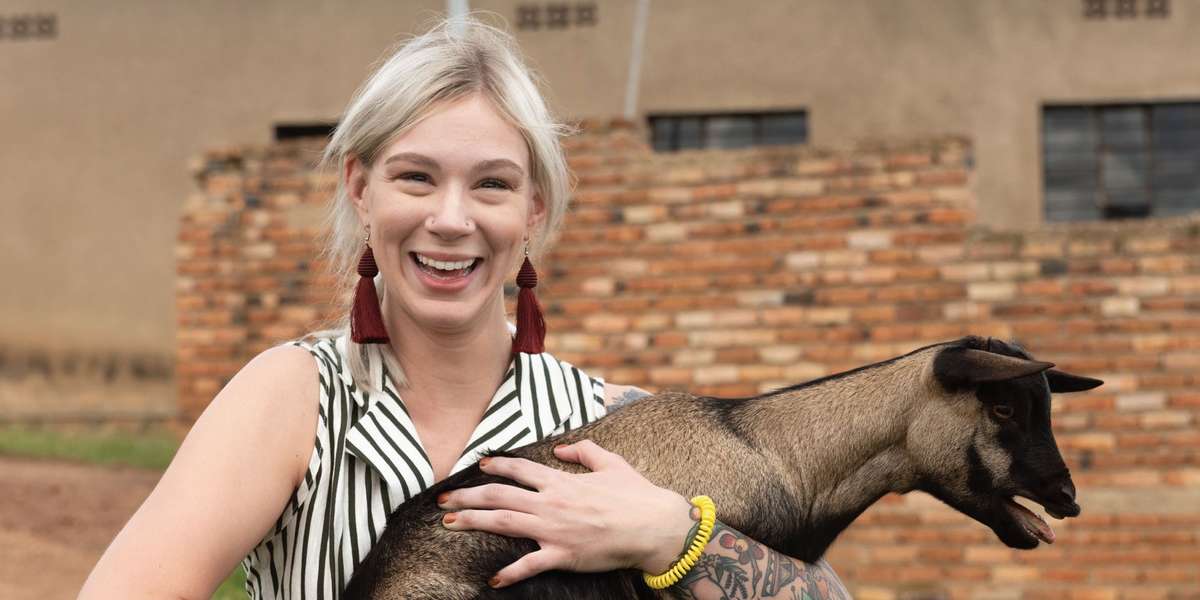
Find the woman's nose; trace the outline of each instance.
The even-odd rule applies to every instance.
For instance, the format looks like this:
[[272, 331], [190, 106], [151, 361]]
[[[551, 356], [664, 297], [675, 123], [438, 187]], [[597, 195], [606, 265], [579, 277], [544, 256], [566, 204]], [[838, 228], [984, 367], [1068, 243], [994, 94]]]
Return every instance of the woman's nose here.
[[465, 195], [461, 190], [451, 188], [444, 193], [439, 200], [433, 212], [426, 218], [425, 225], [428, 230], [438, 236], [447, 239], [452, 239], [468, 235], [475, 230], [475, 223], [468, 213]]

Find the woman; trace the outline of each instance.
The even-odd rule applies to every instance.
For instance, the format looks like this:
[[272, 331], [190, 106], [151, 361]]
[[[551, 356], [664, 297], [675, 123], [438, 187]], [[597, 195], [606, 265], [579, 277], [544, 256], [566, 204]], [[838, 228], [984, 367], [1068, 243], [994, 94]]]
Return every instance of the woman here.
[[[470, 20], [442, 25], [402, 46], [359, 90], [327, 147], [325, 158], [341, 175], [332, 215], [331, 255], [347, 270], [364, 255], [373, 257], [378, 277], [365, 259], [351, 326], [262, 352], [231, 380], [196, 422], [159, 484], [101, 558], [81, 592], [81, 598], [203, 598], [245, 557], [248, 590], [254, 598], [329, 598], [342, 589], [383, 528], [387, 513], [406, 498], [473, 461], [485, 450], [527, 443], [601, 417], [612, 402], [645, 392], [600, 381], [531, 347], [516, 353], [503, 302], [503, 284], [530, 250], [545, 240], [561, 221], [568, 195], [568, 175], [556, 127], [508, 35]], [[503, 587], [547, 569], [590, 571], [632, 567], [659, 574], [676, 562], [694, 524], [690, 504], [676, 493], [653, 486], [615, 455], [587, 442], [559, 449], [558, 457], [590, 467], [590, 474], [571, 475], [519, 459], [491, 458], [484, 470], [536, 485], [536, 493], [506, 485], [457, 490], [442, 498], [447, 528], [484, 530], [535, 539], [542, 548], [498, 572], [491, 584]], [[846, 594], [827, 564], [809, 565], [778, 555], [720, 524], [700, 561], [677, 587], [682, 596], [705, 598], [734, 597], [731, 581], [746, 588], [735, 595], [757, 597], [804, 589], [814, 598]], [[521, 339], [537, 338], [523, 321]]]

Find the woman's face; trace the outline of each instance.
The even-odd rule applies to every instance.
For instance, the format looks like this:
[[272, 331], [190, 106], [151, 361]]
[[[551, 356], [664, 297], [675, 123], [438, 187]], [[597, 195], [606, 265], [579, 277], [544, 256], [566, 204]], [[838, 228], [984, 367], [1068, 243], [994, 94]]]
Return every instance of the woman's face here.
[[475, 94], [443, 105], [383, 149], [373, 166], [366, 170], [355, 160], [347, 161], [344, 176], [362, 223], [370, 227], [370, 245], [386, 286], [385, 314], [389, 324], [411, 320], [416, 326], [439, 331], [458, 331], [476, 327], [503, 312], [502, 285], [523, 254], [525, 241], [544, 214], [544, 206], [532, 189], [527, 146], [518, 130], [506, 121], [482, 95]]

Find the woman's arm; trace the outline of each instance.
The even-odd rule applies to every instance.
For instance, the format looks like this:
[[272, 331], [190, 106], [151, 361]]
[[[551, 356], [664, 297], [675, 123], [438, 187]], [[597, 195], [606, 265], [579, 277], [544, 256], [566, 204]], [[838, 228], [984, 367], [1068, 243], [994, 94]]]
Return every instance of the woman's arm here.
[[605, 406], [610, 409], [618, 408], [625, 405], [651, 395], [649, 392], [635, 386], [630, 386], [605, 383]]
[[79, 599], [207, 598], [272, 526], [305, 473], [315, 440], [318, 389], [315, 361], [305, 349], [283, 345], [264, 352], [243, 368], [213, 400], [192, 428], [159, 483], [106, 550], [82, 588]]
[[[824, 558], [815, 563], [806, 563], [777, 552], [718, 521], [709, 542], [695, 567], [673, 588], [677, 596], [699, 600], [711, 598], [768, 598], [780, 595], [784, 598], [804, 598], [806, 593], [814, 600], [826, 598], [851, 598], [849, 593]], [[633, 386], [606, 384], [606, 405], [613, 409], [652, 395], [643, 389]], [[693, 518], [699, 519], [698, 511], [693, 510]]]
[[[536, 492], [497, 483], [451, 491], [439, 498], [439, 505], [455, 516], [443, 522], [454, 530], [481, 530], [510, 536], [534, 539], [540, 548], [499, 571], [490, 584], [500, 588], [547, 570], [603, 571], [631, 567], [654, 573], [665, 572], [681, 554], [693, 522], [688, 502], [677, 493], [654, 486], [618, 456], [587, 440], [554, 449], [560, 460], [583, 464], [592, 472], [572, 475], [525, 459], [494, 457], [481, 461], [481, 470], [531, 486]], [[744, 599], [769, 598], [790, 590], [806, 591], [812, 600], [850, 598], [827, 563], [808, 564], [775, 552], [724, 525], [715, 531], [699, 561], [685, 580], [671, 589], [679, 596], [698, 599]]]
[[793, 599], [798, 598], [850, 600], [851, 596], [833, 570], [824, 559], [809, 564], [777, 552], [717, 521], [710, 541], [696, 564], [672, 590], [678, 598], [699, 600], [775, 598]]
[[[784, 555], [717, 521], [710, 539], [698, 561], [684, 578], [671, 589], [677, 597], [698, 600], [750, 600], [762, 598], [805, 598], [805, 592], [811, 600], [849, 599], [850, 595], [827, 562], [823, 560], [811, 564]], [[609, 453], [589, 441], [565, 447], [556, 453], [562, 459], [585, 464], [597, 462], [598, 457], [585, 457], [584, 453], [604, 453], [610, 456], [603, 459], [624, 462], [618, 455]], [[676, 548], [665, 545], [638, 567], [655, 573], [665, 572], [686, 550], [686, 543]], [[692, 508], [689, 514], [693, 521], [699, 521], [699, 510]]]

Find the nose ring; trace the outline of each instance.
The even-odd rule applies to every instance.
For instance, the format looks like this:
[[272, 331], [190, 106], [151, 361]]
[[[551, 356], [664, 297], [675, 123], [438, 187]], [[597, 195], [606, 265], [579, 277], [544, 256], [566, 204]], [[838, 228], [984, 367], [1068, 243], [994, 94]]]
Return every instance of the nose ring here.
[[[425, 225], [428, 228], [432, 228], [436, 226], [438, 222], [438, 216], [434, 215], [430, 215], [426, 218]], [[475, 224], [473, 220], [469, 218], [464, 218], [461, 225], [465, 228], [470, 229], [475, 229]]]

